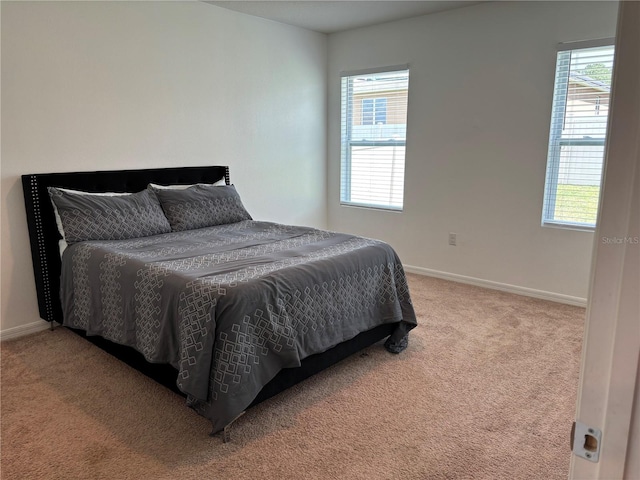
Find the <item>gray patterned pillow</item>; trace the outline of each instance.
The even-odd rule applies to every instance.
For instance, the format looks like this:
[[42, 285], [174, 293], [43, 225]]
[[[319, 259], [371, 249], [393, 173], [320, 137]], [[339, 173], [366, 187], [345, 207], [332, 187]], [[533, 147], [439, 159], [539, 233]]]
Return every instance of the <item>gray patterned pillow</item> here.
[[74, 193], [53, 187], [48, 187], [49, 194], [58, 212], [64, 232], [64, 239], [70, 243], [91, 240], [118, 240], [143, 237], [170, 232], [171, 228], [157, 198], [151, 190], [145, 190], [129, 195], [109, 196], [87, 193]]
[[251, 220], [251, 217], [242, 204], [240, 197], [233, 185], [224, 186], [195, 185], [188, 188], [179, 190], [169, 189], [153, 189], [160, 202], [173, 231], [181, 231], [201, 228], [218, 225], [234, 223], [244, 220]]

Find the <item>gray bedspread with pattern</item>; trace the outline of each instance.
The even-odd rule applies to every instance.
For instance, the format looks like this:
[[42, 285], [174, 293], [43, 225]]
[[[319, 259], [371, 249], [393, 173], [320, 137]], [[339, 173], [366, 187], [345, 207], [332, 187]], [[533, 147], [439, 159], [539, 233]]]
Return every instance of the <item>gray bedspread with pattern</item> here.
[[136, 348], [150, 362], [171, 363], [178, 371], [178, 387], [187, 394], [188, 404], [212, 422], [214, 431], [222, 429], [251, 403], [262, 388], [283, 368], [299, 366], [301, 359], [326, 350], [380, 324], [400, 322], [388, 342], [397, 347], [405, 344], [408, 331], [417, 324], [403, 269], [394, 249], [380, 241], [313, 229], [253, 221], [243, 221], [232, 224], [129, 240], [82, 242], [69, 247], [63, 255], [61, 294], [65, 325]]

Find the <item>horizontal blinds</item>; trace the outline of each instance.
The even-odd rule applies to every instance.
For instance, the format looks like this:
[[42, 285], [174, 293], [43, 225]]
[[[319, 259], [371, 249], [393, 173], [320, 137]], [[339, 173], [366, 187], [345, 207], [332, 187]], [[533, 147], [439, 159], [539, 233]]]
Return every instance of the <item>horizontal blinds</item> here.
[[403, 209], [404, 174], [409, 73], [407, 69], [372, 73], [362, 73], [342, 76], [341, 119], [341, 202], [345, 204], [394, 209]]
[[557, 59], [547, 171], [547, 183], [545, 193], [544, 222], [590, 227], [595, 226], [601, 181], [610, 97], [614, 52], [613, 46], [606, 46], [559, 51]]

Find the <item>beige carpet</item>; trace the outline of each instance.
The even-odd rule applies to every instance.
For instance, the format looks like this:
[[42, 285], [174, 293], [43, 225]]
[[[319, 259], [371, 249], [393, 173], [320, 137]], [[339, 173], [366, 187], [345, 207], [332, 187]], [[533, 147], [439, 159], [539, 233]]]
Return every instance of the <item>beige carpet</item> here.
[[63, 328], [1, 343], [1, 479], [526, 479], [566, 479], [569, 462], [569, 431], [574, 413], [584, 313], [583, 309], [412, 275], [410, 285], [420, 324], [412, 333], [409, 350], [394, 357], [378, 344], [251, 410], [234, 424], [232, 444], [208, 436], [210, 424], [187, 408], [182, 399]]

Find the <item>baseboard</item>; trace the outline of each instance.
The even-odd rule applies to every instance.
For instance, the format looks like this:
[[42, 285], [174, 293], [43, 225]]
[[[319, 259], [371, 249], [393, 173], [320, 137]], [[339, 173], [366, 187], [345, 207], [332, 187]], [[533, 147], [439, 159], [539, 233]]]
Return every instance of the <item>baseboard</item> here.
[[0, 330], [0, 341], [2, 341], [10, 339], [15, 338], [45, 330], [50, 326], [49, 322], [43, 320], [38, 321], [27, 324], [2, 330]]
[[524, 287], [508, 284], [472, 277], [429, 269], [425, 268], [408, 265], [403, 265], [406, 272], [443, 279], [466, 284], [527, 296], [580, 307], [586, 307], [587, 303], [587, 298], [577, 297]]

